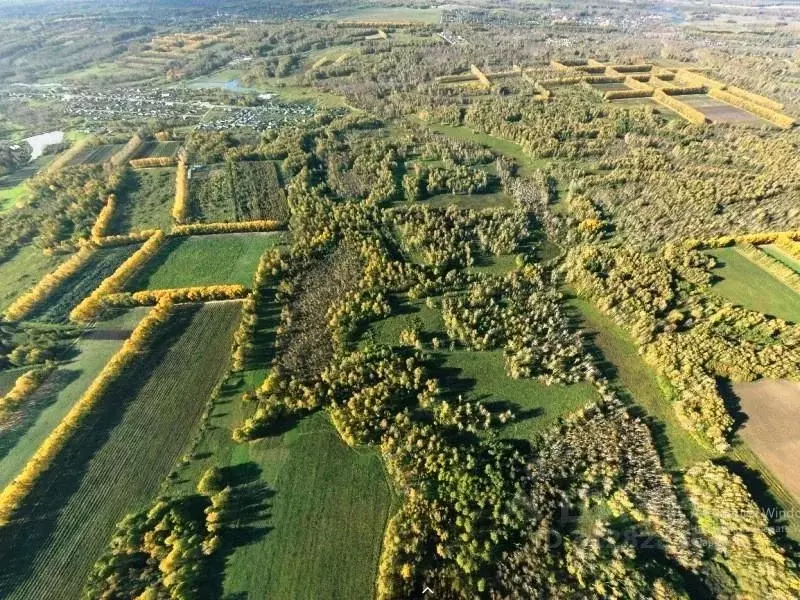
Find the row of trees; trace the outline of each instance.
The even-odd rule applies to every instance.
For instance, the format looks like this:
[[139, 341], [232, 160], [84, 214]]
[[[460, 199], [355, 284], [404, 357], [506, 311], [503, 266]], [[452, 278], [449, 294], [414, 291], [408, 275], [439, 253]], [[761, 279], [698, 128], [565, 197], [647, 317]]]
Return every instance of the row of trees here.
[[94, 255], [96, 250], [92, 245], [88, 244], [83, 246], [74, 254], [53, 271], [44, 276], [33, 288], [18, 297], [3, 313], [5, 318], [12, 321], [22, 320], [40, 306], [57, 290], [68, 280], [75, 276], [88, 262]]
[[9, 412], [13, 411], [23, 404], [25, 400], [31, 396], [51, 374], [55, 368], [55, 364], [51, 362], [46, 362], [43, 366], [35, 368], [25, 372], [17, 378], [12, 388], [4, 395], [0, 397], [0, 421], [5, 420]]
[[97, 317], [103, 310], [105, 296], [122, 291], [125, 286], [139, 269], [158, 253], [166, 239], [166, 235], [162, 231], [158, 230], [134, 253], [126, 260], [89, 295], [80, 302], [70, 313], [69, 317], [71, 321], [87, 322]]
[[175, 196], [172, 211], [172, 217], [175, 224], [180, 225], [187, 221], [189, 214], [189, 183], [188, 166], [183, 155], [178, 162], [176, 170]]
[[247, 221], [235, 223], [207, 223], [209, 224], [198, 223], [174, 226], [169, 234], [172, 236], [183, 236], [225, 233], [270, 232], [281, 229], [285, 225], [280, 222], [273, 220], [258, 220], [254, 221]]
[[174, 303], [197, 302], [203, 302], [242, 299], [248, 295], [247, 287], [237, 284], [229, 284], [227, 285], [215, 285], [180, 288], [172, 288], [156, 290], [143, 290], [136, 292], [122, 292], [105, 294], [102, 298], [102, 307], [118, 307], [149, 306], [158, 304], [165, 297]]

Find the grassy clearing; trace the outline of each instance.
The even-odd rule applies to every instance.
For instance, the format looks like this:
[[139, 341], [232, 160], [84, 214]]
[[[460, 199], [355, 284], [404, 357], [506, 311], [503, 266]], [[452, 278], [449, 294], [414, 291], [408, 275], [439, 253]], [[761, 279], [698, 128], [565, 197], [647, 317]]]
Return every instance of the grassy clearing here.
[[579, 298], [572, 298], [569, 303], [578, 312], [582, 327], [588, 334], [593, 344], [601, 353], [606, 374], [627, 400], [643, 410], [667, 469], [684, 469], [697, 462], [715, 455], [703, 447], [679, 424], [670, 400], [665, 396], [665, 392], [655, 374], [642, 360], [633, 343], [624, 331], [603, 314], [591, 303]]
[[6, 599], [56, 600], [78, 597], [93, 563], [106, 546], [116, 524], [125, 514], [145, 508], [152, 502], [162, 482], [191, 441], [209, 396], [226, 368], [226, 360], [241, 310], [238, 302], [183, 307], [173, 318], [141, 362], [126, 372], [63, 450], [47, 473], [31, 493], [17, 520], [0, 532], [0, 560], [5, 564], [0, 579], [0, 595]]
[[495, 192], [493, 193], [459, 194], [438, 194], [424, 200], [417, 202], [417, 204], [429, 206], [433, 208], [445, 208], [451, 205], [456, 205], [461, 208], [468, 209], [480, 210], [488, 208], [513, 208], [513, 198], [502, 192]]
[[512, 254], [497, 256], [486, 254], [478, 254], [475, 258], [475, 263], [466, 270], [472, 272], [496, 275], [504, 275], [517, 268], [516, 262], [517, 254]]
[[749, 260], [734, 248], [723, 248], [709, 251], [720, 263], [720, 267], [714, 270], [714, 274], [720, 278], [711, 288], [714, 292], [731, 302], [749, 309], [800, 324], [800, 295], [773, 277], [760, 267]]
[[135, 280], [128, 287], [133, 290], [173, 288], [222, 284], [235, 284], [250, 285], [261, 254], [267, 249], [283, 243], [285, 237], [281, 232], [271, 233], [221, 234], [170, 238], [160, 252]]
[[19, 250], [12, 258], [0, 264], [0, 311], [5, 310], [17, 297], [31, 288], [46, 274], [54, 269], [64, 260], [65, 256], [47, 256], [39, 249], [32, 245], [28, 245]]
[[484, 402], [489, 406], [499, 410], [510, 408], [516, 417], [515, 421], [502, 429], [502, 437], [531, 440], [551, 427], [562, 417], [572, 413], [586, 405], [599, 400], [599, 396], [592, 385], [585, 383], [547, 386], [532, 379], [512, 379], [506, 375], [503, 352], [499, 350], [490, 352], [474, 352], [461, 350], [434, 353], [435, 366], [433, 372], [440, 380], [446, 395], [455, 398], [465, 393]]
[[521, 167], [520, 171], [523, 175], [526, 171], [546, 167], [550, 162], [546, 159], [534, 159], [525, 153], [519, 144], [476, 131], [464, 126], [453, 126], [438, 124], [425, 124], [432, 130], [447, 136], [473, 142], [490, 148], [501, 154], [515, 159]]
[[60, 365], [50, 378], [25, 403], [11, 421], [3, 426], [0, 441], [0, 489], [9, 483], [18, 473], [52, 430], [62, 419], [113, 355], [117, 352], [128, 335], [148, 309], [135, 309], [107, 321], [99, 323], [96, 329], [80, 338], [74, 346], [74, 357]]
[[[477, 398], [499, 410], [511, 409], [518, 419], [504, 428], [502, 435], [506, 437], [530, 440], [553, 425], [561, 417], [599, 399], [593, 387], [588, 384], [546, 386], [532, 379], [512, 379], [506, 375], [504, 358], [501, 350], [486, 352], [475, 352], [461, 349], [431, 351], [432, 357], [429, 365], [432, 375], [438, 378], [446, 398], [455, 400], [461, 395]], [[444, 339], [444, 324], [439, 310], [430, 308], [421, 301], [400, 303], [393, 316], [371, 324], [366, 336], [379, 343], [397, 345], [401, 330], [417, 327], [422, 333], [423, 340], [428, 341], [434, 336]]]
[[66, 321], [71, 310], [93, 291], [104, 279], [110, 275], [129, 257], [139, 248], [139, 244], [130, 245], [97, 250], [92, 257], [81, 270], [62, 284], [53, 296], [31, 315], [29, 318], [49, 322], [62, 322]]
[[110, 227], [110, 234], [122, 234], [131, 231], [158, 228], [168, 230], [172, 224], [171, 210], [175, 194], [175, 167], [158, 167], [145, 169], [129, 170], [118, 197], [117, 209]]

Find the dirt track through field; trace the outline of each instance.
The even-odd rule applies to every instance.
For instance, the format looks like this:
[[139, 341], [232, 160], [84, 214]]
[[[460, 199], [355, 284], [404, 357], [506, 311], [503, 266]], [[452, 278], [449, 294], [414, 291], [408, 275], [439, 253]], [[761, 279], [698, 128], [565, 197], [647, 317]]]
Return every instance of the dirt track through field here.
[[762, 380], [758, 382], [735, 384], [734, 390], [741, 403], [741, 409], [747, 418], [740, 431], [740, 435], [751, 448], [796, 499], [800, 500], [800, 429], [800, 383], [781, 380]]

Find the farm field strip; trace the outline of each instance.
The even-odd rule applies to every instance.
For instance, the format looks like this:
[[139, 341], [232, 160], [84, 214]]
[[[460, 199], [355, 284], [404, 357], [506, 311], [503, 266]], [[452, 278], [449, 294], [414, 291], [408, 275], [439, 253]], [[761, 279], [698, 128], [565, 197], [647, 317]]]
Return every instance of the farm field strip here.
[[746, 419], [739, 432], [740, 436], [793, 496], [796, 501], [800, 501], [800, 465], [796, 460], [800, 450], [800, 435], [797, 431], [795, 425], [800, 419], [800, 382], [760, 380], [756, 382], [735, 384], [733, 389], [736, 396], [740, 399], [742, 412], [746, 415]]
[[756, 125], [771, 125], [766, 121], [742, 109], [711, 97], [706, 94], [679, 95], [680, 100], [700, 111], [712, 122], [729, 123], [736, 123]]
[[800, 273], [800, 261], [790, 256], [775, 245], [770, 244], [768, 245], [759, 246], [759, 249], [799, 273]]
[[98, 164], [106, 161], [117, 152], [123, 148], [125, 144], [106, 144], [99, 146], [91, 147], [87, 148], [75, 156], [67, 163], [69, 166]]
[[168, 141], [164, 142], [154, 141], [148, 141], [143, 143], [133, 158], [135, 159], [144, 158], [150, 158], [173, 157], [177, 154], [181, 144], [179, 141]]
[[374, 449], [352, 449], [346, 446], [323, 411], [307, 417], [288, 431], [243, 446], [231, 440], [231, 429], [239, 425], [253, 408], [239, 401], [242, 393], [259, 385], [266, 374], [261, 369], [230, 377], [216, 401], [195, 453], [196, 458], [177, 470], [180, 476], [168, 485], [167, 492], [191, 492], [207, 467], [216, 465], [237, 484], [246, 486], [266, 497], [259, 513], [243, 521], [241, 534], [235, 529], [228, 531], [229, 546], [222, 583], [224, 598], [258, 590], [264, 597], [287, 598], [324, 598], [371, 599], [385, 524], [392, 509], [393, 497], [380, 457]]
[[[2, 532], [1, 556], [6, 568], [0, 579], [0, 591], [4, 598], [40, 600], [78, 597], [92, 564], [106, 545], [116, 524], [124, 515], [143, 508], [152, 501], [163, 481], [189, 443], [212, 391], [227, 367], [227, 361], [219, 358], [228, 355], [241, 310], [238, 301], [180, 307], [162, 332], [153, 349], [115, 383], [113, 389], [65, 448], [31, 494], [18, 519]], [[11, 547], [14, 556], [5, 555]]]
[[0, 444], [0, 489], [6, 486], [21, 470], [54, 428], [69, 411], [110, 359], [119, 349], [134, 327], [149, 309], [136, 308], [107, 321], [99, 322], [95, 328], [77, 341], [74, 347], [76, 354], [75, 358], [60, 365], [48, 379], [25, 403], [12, 417], [11, 423], [4, 428]]
[[71, 310], [82, 300], [98, 287], [101, 281], [110, 275], [128, 258], [138, 249], [139, 244], [132, 244], [124, 246], [97, 249], [83, 268], [57, 288], [51, 297], [29, 315], [29, 319], [53, 322], [61, 322], [66, 321]]
[[175, 167], [156, 167], [129, 171], [118, 196], [117, 208], [109, 229], [110, 235], [127, 233], [131, 231], [154, 229], [168, 230], [172, 225], [171, 209], [175, 194]]

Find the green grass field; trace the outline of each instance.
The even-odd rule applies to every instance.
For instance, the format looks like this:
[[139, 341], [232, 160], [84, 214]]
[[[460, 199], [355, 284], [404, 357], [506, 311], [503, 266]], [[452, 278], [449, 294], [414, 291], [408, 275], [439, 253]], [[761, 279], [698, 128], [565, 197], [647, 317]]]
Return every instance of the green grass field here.
[[0, 531], [0, 558], [4, 566], [0, 579], [0, 596], [7, 599], [56, 600], [78, 597], [92, 565], [105, 548], [117, 522], [128, 513], [143, 509], [153, 501], [164, 479], [190, 444], [210, 395], [226, 368], [226, 361], [241, 309], [238, 302], [182, 307], [161, 332], [152, 349], [122, 375], [58, 456], [53, 464], [29, 495], [16, 520]]
[[520, 172], [524, 173], [528, 170], [545, 167], [550, 161], [543, 159], [534, 159], [525, 153], [520, 145], [510, 141], [473, 130], [465, 126], [452, 126], [440, 124], [424, 124], [434, 131], [453, 138], [470, 141], [492, 149], [499, 153], [516, 160], [520, 166]]
[[720, 261], [721, 265], [713, 273], [721, 279], [711, 287], [714, 292], [731, 302], [756, 311], [800, 324], [800, 295], [773, 277], [760, 267], [749, 260], [734, 248], [722, 248], [708, 252]]
[[221, 234], [171, 238], [155, 258], [129, 286], [132, 290], [173, 288], [219, 284], [235, 284], [250, 285], [261, 254], [266, 250], [283, 242], [284, 238], [283, 233], [254, 233], [252, 234]]
[[157, 228], [168, 230], [172, 224], [171, 211], [175, 194], [175, 167], [158, 167], [145, 169], [129, 170], [123, 183], [122, 189], [118, 195], [117, 209], [109, 229], [110, 234], [123, 234], [131, 231]]
[[28, 318], [51, 322], [63, 322], [67, 320], [69, 313], [80, 301], [91, 293], [104, 279], [110, 275], [129, 257], [139, 248], [139, 243], [123, 246], [97, 250], [92, 257], [80, 271], [65, 281], [45, 303], [31, 314]]
[[481, 210], [487, 208], [513, 208], [513, 198], [502, 192], [493, 192], [491, 193], [459, 194], [438, 194], [417, 202], [416, 204], [428, 206], [435, 208], [445, 208], [451, 205], [456, 205], [461, 208], [468, 209]]
[[516, 262], [517, 254], [510, 254], [497, 256], [486, 254], [479, 254], [475, 256], [475, 263], [466, 270], [473, 272], [486, 274], [503, 275], [517, 268]]
[[104, 322], [100, 322], [95, 331], [85, 335], [77, 341], [74, 347], [74, 357], [60, 365], [47, 381], [29, 399], [13, 417], [12, 424], [3, 427], [3, 434], [0, 438], [0, 489], [16, 476], [49, 433], [62, 419], [113, 355], [118, 351], [128, 334], [149, 309], [135, 309]]
[[12, 258], [0, 264], [0, 311], [4, 310], [19, 296], [35, 285], [44, 275], [53, 270], [64, 260], [65, 256], [46, 256], [39, 248], [29, 245], [19, 250]]

